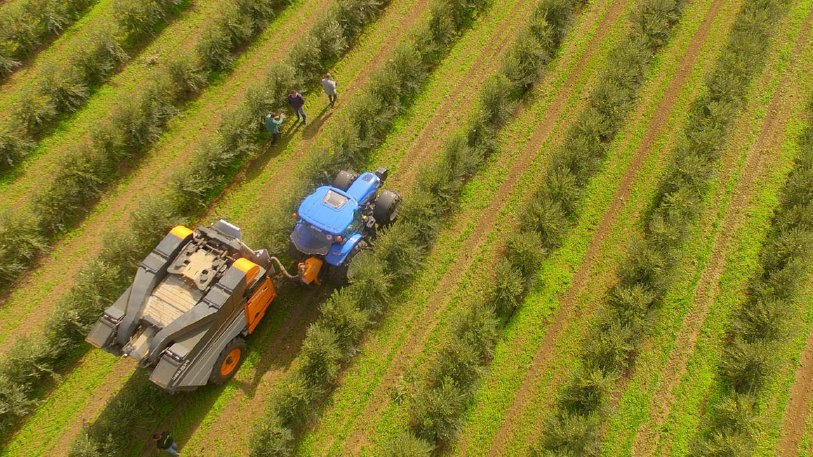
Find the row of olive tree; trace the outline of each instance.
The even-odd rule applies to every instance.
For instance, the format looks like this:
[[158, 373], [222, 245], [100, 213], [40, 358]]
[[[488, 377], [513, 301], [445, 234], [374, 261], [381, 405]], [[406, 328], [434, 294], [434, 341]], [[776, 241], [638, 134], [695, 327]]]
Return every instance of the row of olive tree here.
[[[462, 186], [496, 148], [496, 137], [499, 130], [512, 116], [515, 103], [524, 97], [552, 59], [570, 22], [575, 4], [556, 2], [535, 11], [528, 27], [523, 30], [505, 62], [502, 73], [486, 80], [479, 94], [479, 102], [465, 128], [446, 143], [441, 158], [421, 169], [419, 180], [401, 212], [401, 220], [376, 238], [371, 250], [361, 253], [351, 264], [352, 276], [349, 286], [335, 292], [321, 307], [322, 315], [308, 330], [300, 356], [301, 366], [289, 375], [271, 398], [269, 411], [256, 430], [251, 455], [292, 455], [295, 435], [301, 431], [306, 422], [317, 414], [320, 403], [333, 387], [342, 364], [352, 358], [363, 335], [384, 312], [396, 286], [404, 284], [416, 271], [437, 234], [440, 221], [452, 211]], [[333, 171], [346, 167], [364, 167], [369, 159], [369, 151], [380, 143], [380, 138], [370, 143], [362, 119], [393, 83], [406, 82], [416, 85], [424, 76], [411, 70], [430, 65], [439, 46], [447, 46], [446, 37], [455, 35], [465, 23], [465, 17], [480, 5], [440, 1], [436, 6], [433, 20], [427, 28], [419, 31], [410, 43], [401, 48], [393, 61], [395, 65], [376, 76], [371, 93], [360, 101], [350, 117], [353, 129], [338, 133], [331, 146], [305, 165], [315, 179], [319, 170], [327, 169]], [[261, 237], [267, 245], [282, 247], [291, 219], [284, 216], [290, 206], [261, 215], [265, 232]], [[450, 8], [457, 20], [455, 29], [447, 32], [438, 12]], [[389, 120], [389, 109], [380, 115]]]
[[[8, 171], [18, 164], [22, 158], [37, 146], [37, 139], [43, 136], [47, 128], [52, 127], [61, 115], [74, 112], [83, 106], [94, 90], [106, 81], [117, 67], [130, 58], [125, 49], [135, 49], [144, 46], [144, 34], [166, 24], [169, 17], [191, 3], [180, 0], [149, 0], [142, 2], [134, 2], [126, 0], [114, 0], [114, 23], [102, 23], [85, 32], [68, 53], [63, 63], [46, 65], [38, 74], [32, 76], [35, 80], [30, 89], [25, 89], [8, 113], [8, 120], [0, 126], [0, 171]], [[136, 22], [133, 17], [142, 17]]]
[[[59, 160], [54, 174], [47, 183], [35, 192], [22, 210], [0, 214], [0, 253], [6, 261], [0, 266], [0, 288], [7, 287], [45, 251], [54, 237], [75, 225], [87, 213], [104, 190], [121, 175], [124, 166], [132, 166], [133, 159], [139, 158], [160, 138], [168, 121], [177, 115], [181, 106], [204, 90], [217, 72], [228, 68], [239, 49], [260, 33], [273, 17], [275, 10], [286, 5], [288, 0], [229, 0], [222, 11], [203, 29], [199, 43], [189, 54], [173, 57], [155, 71], [136, 94], [127, 94], [115, 102], [111, 113], [90, 129], [90, 141], [76, 145]], [[170, 3], [121, 1], [115, 4], [131, 11], [118, 17], [143, 24], [164, 20], [167, 7], [175, 4], [175, 0], [161, 0]], [[78, 108], [89, 93], [61, 85], [56, 99]], [[101, 49], [116, 50], [116, 39], [106, 34], [95, 42]], [[15, 144], [29, 140], [19, 138], [11, 142]], [[78, 100], [72, 97], [79, 93], [83, 94]], [[0, 151], [3, 136], [0, 132]]]
[[20, 66], [22, 61], [32, 55], [43, 45], [45, 41], [60, 34], [80, 17], [95, 0], [24, 0], [7, 6], [0, 10], [0, 78], [4, 78], [13, 72], [15, 68]]
[[[494, 281], [484, 299], [476, 300], [464, 308], [452, 327], [450, 336], [430, 364], [427, 377], [419, 386], [408, 402], [409, 429], [386, 444], [384, 454], [393, 454], [398, 449], [422, 450], [422, 455], [448, 448], [458, 434], [465, 403], [474, 393], [487, 363], [491, 359], [501, 323], [507, 322], [534, 283], [542, 260], [559, 247], [575, 221], [582, 193], [603, 162], [609, 147], [633, 106], [647, 70], [656, 52], [666, 44], [680, 16], [684, 1], [649, 0], [639, 5], [631, 18], [631, 31], [610, 53], [607, 66], [590, 95], [588, 105], [567, 134], [564, 144], [555, 150], [541, 186], [535, 191], [524, 209], [518, 230], [509, 234], [504, 252], [497, 265]], [[540, 5], [538, 12], [543, 19], [551, 9], [570, 10], [579, 6], [578, 2], [567, 3], [560, 0], [547, 0]]]
[[743, 104], [750, 82], [764, 65], [771, 37], [789, 2], [781, 0], [756, 0], [744, 4], [738, 13], [726, 44], [707, 79], [705, 90], [691, 105], [685, 127], [673, 152], [656, 196], [653, 208], [645, 217], [646, 229], [642, 237], [636, 239], [617, 273], [619, 280], [606, 295], [606, 307], [598, 315], [587, 336], [577, 367], [559, 392], [554, 410], [549, 415], [543, 429], [538, 451], [542, 455], [598, 455], [600, 448], [600, 430], [609, 413], [609, 396], [616, 383], [631, 366], [642, 341], [656, 318], [657, 307], [673, 281], [673, 274], [680, 259], [680, 251], [697, 219], [702, 200], [712, 178], [714, 168], [726, 143], [730, 126]]
[[[719, 371], [723, 392], [715, 401], [700, 435], [696, 437], [692, 451], [697, 456], [735, 455], [742, 456], [753, 455], [760, 436], [760, 401], [763, 397], [768, 383], [778, 367], [780, 350], [785, 341], [806, 282], [813, 253], [813, 123], [810, 123], [798, 140], [799, 154], [781, 192], [780, 204], [774, 216], [768, 238], [762, 249], [758, 272], [751, 280], [741, 307], [734, 317], [728, 332]], [[813, 99], [811, 101], [809, 120], [813, 120]]]
[[[345, 51], [356, 38], [364, 26], [375, 19], [386, 3], [366, 0], [341, 0], [323, 15], [322, 19], [295, 46], [287, 57], [272, 67], [261, 82], [250, 88], [247, 100], [233, 111], [226, 112], [216, 134], [205, 139], [191, 159], [191, 164], [174, 173], [170, 187], [158, 196], [143, 201], [134, 212], [127, 231], [106, 234], [103, 251], [80, 270], [74, 287], [58, 301], [47, 320], [42, 334], [16, 340], [0, 360], [0, 436], [6, 436], [37, 404], [45, 380], [58, 379], [58, 373], [64, 372], [82, 351], [85, 335], [102, 311], [126, 289], [138, 264], [170, 228], [193, 217], [255, 152], [261, 135], [260, 114], [270, 107], [281, 108], [289, 88], [317, 83], [322, 72]], [[257, 95], [267, 96], [268, 104], [257, 104]], [[183, 71], [183, 65], [176, 75], [190, 75], [196, 72]], [[188, 85], [179, 84], [173, 90], [184, 90]], [[0, 237], [19, 235], [0, 231]], [[327, 34], [324, 30], [335, 30], [337, 34]], [[307, 67], [299, 62], [311, 62]]]

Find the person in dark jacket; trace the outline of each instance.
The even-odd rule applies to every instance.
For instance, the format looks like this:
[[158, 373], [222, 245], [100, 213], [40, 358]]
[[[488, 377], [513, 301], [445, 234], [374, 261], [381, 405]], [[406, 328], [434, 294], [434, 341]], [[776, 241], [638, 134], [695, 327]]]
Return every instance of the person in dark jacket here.
[[302, 119], [303, 125], [306, 125], [306, 118], [305, 113], [303, 107], [305, 101], [301, 94], [295, 91], [291, 91], [287, 98], [289, 104], [295, 113], [296, 114], [297, 120]]
[[173, 440], [168, 431], [165, 431], [161, 434], [154, 434], [152, 438], [156, 441], [156, 445], [158, 449], [172, 455], [177, 456], [179, 455], [179, 451], [177, 449], [177, 442]]
[[271, 144], [273, 145], [276, 143], [280, 133], [280, 126], [284, 120], [284, 116], [281, 114], [270, 112], [265, 118], [265, 126], [267, 130], [272, 136], [272, 140]]

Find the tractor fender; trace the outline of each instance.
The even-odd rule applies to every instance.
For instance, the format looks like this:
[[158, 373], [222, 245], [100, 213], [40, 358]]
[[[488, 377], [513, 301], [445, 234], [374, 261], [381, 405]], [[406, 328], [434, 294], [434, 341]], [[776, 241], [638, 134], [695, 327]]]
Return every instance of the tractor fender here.
[[354, 248], [362, 239], [361, 234], [356, 233], [348, 238], [343, 244], [334, 243], [325, 257], [328, 264], [335, 266], [339, 266], [342, 265]]

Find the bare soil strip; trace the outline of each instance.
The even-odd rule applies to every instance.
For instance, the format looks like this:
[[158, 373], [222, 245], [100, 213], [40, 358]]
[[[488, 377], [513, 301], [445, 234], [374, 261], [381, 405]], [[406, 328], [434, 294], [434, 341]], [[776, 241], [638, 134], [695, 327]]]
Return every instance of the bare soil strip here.
[[[635, 456], [654, 455], [661, 437], [661, 428], [676, 400], [674, 389], [686, 373], [688, 360], [696, 345], [698, 337], [706, 317], [719, 292], [719, 280], [725, 268], [729, 250], [736, 241], [734, 236], [747, 217], [749, 209], [754, 206], [753, 199], [759, 179], [768, 169], [776, 164], [778, 154], [773, 153], [779, 146], [784, 130], [783, 126], [788, 122], [791, 111], [787, 109], [790, 99], [800, 95], [792, 90], [792, 77], [797, 73], [788, 70], [783, 76], [769, 105], [759, 136], [751, 146], [732, 198], [729, 202], [720, 230], [715, 232], [709, 262], [704, 269], [695, 288], [691, 309], [684, 319], [680, 330], [675, 340], [675, 344], [651, 401], [649, 418], [637, 433], [632, 449]], [[808, 34], [810, 23], [806, 22], [793, 54], [799, 54]]]
[[582, 262], [573, 278], [571, 285], [564, 296], [554, 318], [549, 325], [543, 341], [534, 357], [532, 367], [509, 410], [488, 455], [500, 455], [505, 449], [508, 439], [512, 435], [522, 413], [527, 407], [533, 397], [532, 392], [536, 390], [536, 384], [540, 378], [540, 373], [545, 370], [552, 355], [556, 353], [553, 348], [576, 310], [576, 299], [579, 293], [588, 284], [589, 274], [603, 249], [605, 239], [616, 223], [622, 207], [628, 199], [638, 170], [652, 148], [653, 143], [665, 125], [674, 105], [678, 93], [689, 76], [723, 1], [715, 0], [692, 40], [692, 44], [682, 58], [678, 71], [671, 81], [664, 97], [655, 112], [640, 145], [635, 152], [632, 161], [615, 193], [610, 207], [605, 214], [598, 227]]
[[[515, 190], [515, 185], [539, 152], [542, 144], [546, 142], [563, 114], [570, 115], [575, 120], [573, 114], [577, 109], [564, 113], [564, 109], [574, 95], [574, 88], [579, 79], [584, 77], [584, 68], [612, 27], [619, 19], [627, 4], [626, 0], [612, 3], [608, 12], [602, 19], [596, 32], [565, 83], [546, 110], [544, 119], [534, 130], [530, 140], [506, 173], [506, 178], [495, 195], [493, 201], [479, 218], [470, 238], [465, 241], [458, 252], [476, 252], [493, 228], [496, 217], [508, 200], [508, 195]], [[398, 349], [380, 383], [374, 390], [363, 412], [355, 416], [343, 451], [343, 455], [358, 455], [364, 445], [368, 443], [368, 435], [374, 422], [389, 403], [386, 399], [390, 388], [423, 348], [423, 344], [438, 323], [438, 315], [449, 303], [451, 299], [448, 293], [472, 265], [475, 256], [459, 256], [440, 280], [430, 297], [419, 321], [425, 323], [418, 329], [410, 333], [405, 343]], [[565, 131], [566, 126], [558, 126]]]

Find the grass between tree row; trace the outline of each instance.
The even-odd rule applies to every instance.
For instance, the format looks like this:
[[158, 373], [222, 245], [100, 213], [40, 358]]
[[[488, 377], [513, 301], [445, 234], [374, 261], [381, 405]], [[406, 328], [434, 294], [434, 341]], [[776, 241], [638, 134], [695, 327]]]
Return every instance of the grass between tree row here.
[[[79, 273], [78, 285], [62, 298], [48, 319], [43, 336], [17, 340], [0, 363], [0, 379], [4, 380], [0, 397], [9, 407], [2, 417], [5, 433], [36, 403], [40, 383], [54, 370], [65, 366], [67, 356], [79, 348], [87, 330], [107, 304], [125, 289], [137, 264], [167, 229], [200, 210], [217, 192], [246, 158], [252, 154], [259, 127], [256, 119], [269, 109], [281, 106], [289, 87], [315, 83], [324, 69], [319, 59], [333, 60], [345, 50], [348, 42], [357, 36], [365, 24], [374, 19], [384, 4], [364, 2], [342, 2], [323, 16], [323, 23], [314, 27], [315, 32], [329, 27], [340, 35], [323, 36], [309, 34], [302, 40], [312, 45], [320, 43], [320, 39], [329, 40], [330, 46], [297, 45], [289, 58], [274, 66], [267, 76], [268, 80], [253, 87], [251, 92], [269, 95], [268, 105], [259, 106], [250, 100], [224, 118], [216, 139], [209, 138], [189, 166], [176, 172], [170, 189], [142, 205], [134, 214], [132, 223], [135, 230], [123, 236], [109, 235], [105, 250]], [[200, 183], [191, 195], [185, 194], [187, 187]], [[292, 62], [309, 62], [308, 66], [293, 67]]]
[[[448, 447], [457, 436], [465, 402], [470, 398], [483, 372], [483, 365], [492, 357], [501, 318], [510, 318], [528, 290], [547, 251], [558, 248], [577, 210], [579, 196], [594, 173], [599, 169], [601, 160], [633, 105], [654, 52], [665, 44], [679, 16], [680, 3], [653, 2], [641, 4], [632, 19], [632, 33], [611, 52], [610, 63], [591, 94], [587, 108], [570, 131], [563, 146], [554, 153], [541, 187], [532, 198], [530, 207], [520, 212], [523, 216], [520, 231], [508, 235], [506, 257], [497, 264], [495, 283], [485, 295], [486, 299], [470, 302], [451, 329], [452, 334], [428, 370], [428, 375], [409, 402], [409, 432], [390, 442], [383, 454], [414, 445], [420, 439], [432, 444], [423, 448], [423, 453]], [[650, 25], [660, 24], [659, 29]]]
[[[653, 210], [647, 217], [647, 229], [642, 239], [636, 241], [618, 273], [620, 282], [612, 287], [607, 297], [608, 308], [601, 314], [589, 332], [581, 359], [557, 398], [557, 406], [544, 427], [540, 445], [540, 453], [594, 455], [600, 451], [600, 428], [609, 416], [609, 401], [613, 387], [630, 366], [643, 336], [655, 320], [654, 312], [670, 285], [679, 250], [694, 224], [699, 206], [710, 179], [710, 169], [714, 166], [727, 137], [728, 127], [741, 105], [751, 78], [764, 62], [773, 22], [785, 11], [781, 2], [755, 2], [745, 4], [739, 14], [727, 43], [707, 83], [707, 90], [691, 106], [687, 124], [660, 187]], [[747, 60], [751, 65], [745, 68], [740, 63]]]
[[767, 238], [759, 254], [759, 264], [747, 287], [746, 294], [732, 314], [732, 320], [725, 337], [729, 342], [723, 350], [718, 367], [720, 390], [711, 403], [712, 409], [693, 446], [699, 455], [718, 455], [721, 451], [744, 455], [753, 455], [761, 438], [761, 404], [780, 363], [784, 345], [809, 272], [810, 255], [813, 250], [813, 128], [808, 126], [798, 138], [798, 155], [779, 196], [779, 206], [773, 218]]
[[[745, 157], [758, 155], [763, 148], [779, 151], [779, 137], [768, 144], [754, 142], [763, 141], [765, 120], [767, 104], [781, 91], [787, 91], [780, 77], [790, 72], [794, 75], [791, 88], [802, 82], [798, 76], [804, 66], [793, 63], [798, 56], [788, 52], [798, 41], [799, 28], [809, 10], [809, 2], [800, 2], [780, 29], [776, 41], [783, 43], [748, 94], [748, 110], [738, 122], [723, 161], [736, 163], [730, 173], [723, 168], [715, 172], [716, 181], [704, 204], [715, 206], [703, 209], [702, 223], [683, 248], [688, 260], [678, 268], [674, 284], [664, 298], [657, 324], [652, 328], [646, 346], [636, 361], [636, 369], [620, 398], [619, 406], [610, 423], [602, 454], [607, 455], [641, 452], [667, 453], [685, 455], [703, 414], [703, 409], [714, 378], [725, 330], [731, 311], [741, 296], [743, 283], [753, 271], [757, 252], [763, 241], [775, 199], [773, 195], [779, 188], [792, 160], [788, 146], [788, 132], [780, 153], [767, 159], [769, 173], [756, 176], [757, 184], [741, 183], [740, 177], [746, 169]], [[711, 300], [705, 318], [698, 323], [696, 343], [687, 346], [677, 340], [686, 330], [686, 326], [704, 307], [700, 299]], [[723, 256], [725, 266], [719, 277], [719, 291], [707, 292], [700, 280], [715, 263], [722, 264], [716, 256]], [[682, 364], [690, 375], [679, 378], [681, 367], [672, 365], [672, 359], [677, 351], [685, 352]], [[739, 214], [748, 214], [748, 219], [734, 230], [722, 227]], [[749, 198], [748, 206], [742, 207], [735, 201], [753, 186], [761, 190]], [[799, 103], [795, 101], [779, 112], [800, 113]], [[722, 241], [730, 248], [722, 254], [716, 251]], [[792, 120], [786, 128], [795, 130]], [[731, 201], [721, 193], [732, 194]], [[663, 389], [672, 382], [665, 395]], [[719, 236], [721, 241], [712, 243]]]

